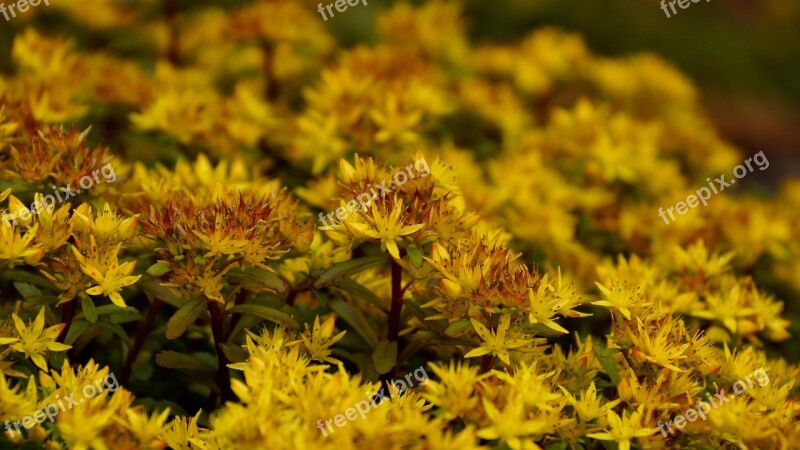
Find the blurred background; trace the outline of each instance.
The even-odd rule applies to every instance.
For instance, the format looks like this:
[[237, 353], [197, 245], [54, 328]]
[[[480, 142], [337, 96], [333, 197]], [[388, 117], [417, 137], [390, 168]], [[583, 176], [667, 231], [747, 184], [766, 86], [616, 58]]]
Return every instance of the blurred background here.
[[[685, 11], [675, 6], [679, 14], [666, 18], [658, 0], [635, 2], [627, 0], [588, 1], [584, 0], [464, 0], [468, 32], [474, 42], [514, 42], [539, 26], [551, 26], [583, 34], [588, 46], [598, 55], [622, 57], [642, 52], [654, 52], [668, 60], [695, 81], [703, 103], [721, 135], [749, 155], [763, 150], [775, 167], [757, 175], [761, 182], [773, 185], [787, 175], [800, 173], [800, 159], [796, 158], [800, 141], [800, 2], [793, 0], [715, 0], [692, 3]], [[345, 47], [374, 40], [373, 23], [376, 16], [395, 2], [388, 0], [368, 0], [369, 8], [352, 8], [325, 23]], [[307, 0], [311, 7], [320, 2]]]

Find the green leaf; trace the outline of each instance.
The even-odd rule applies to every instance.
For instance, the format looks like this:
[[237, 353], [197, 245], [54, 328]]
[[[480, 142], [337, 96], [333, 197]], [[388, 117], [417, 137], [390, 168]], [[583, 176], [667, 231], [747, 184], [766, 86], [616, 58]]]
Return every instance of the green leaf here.
[[230, 363], [236, 363], [240, 362], [247, 361], [249, 357], [249, 353], [242, 348], [241, 346], [227, 343], [221, 344], [223, 352], [226, 357]]
[[378, 345], [378, 339], [368, 320], [364, 316], [362, 312], [340, 299], [329, 301], [329, 306], [359, 334], [374, 350]]
[[422, 265], [423, 257], [422, 253], [420, 249], [415, 247], [409, 247], [406, 249], [411, 261], [415, 268], [420, 268]]
[[388, 373], [396, 365], [397, 359], [397, 342], [385, 341], [380, 341], [372, 355], [372, 359], [376, 372], [382, 375]]
[[167, 263], [161, 262], [157, 262], [149, 267], [146, 271], [147, 274], [153, 277], [159, 277], [171, 271], [170, 267]]
[[45, 277], [19, 269], [4, 269], [0, 271], [0, 280], [25, 282], [32, 285], [52, 291], [60, 291]]
[[609, 376], [614, 385], [618, 385], [621, 379], [618, 370], [616, 363], [613, 358], [614, 350], [616, 349], [606, 349], [602, 343], [602, 342], [595, 340], [595, 352], [598, 360], [608, 376]]
[[351, 353], [338, 347], [333, 349], [333, 355], [341, 359], [352, 361], [357, 366], [358, 372], [362, 375], [362, 379], [374, 382], [379, 379], [379, 375], [375, 372], [374, 365], [371, 359], [367, 354], [361, 353]]
[[288, 327], [294, 329], [300, 329], [300, 324], [289, 315], [276, 309], [260, 305], [250, 304], [244, 304], [242, 305], [237, 305], [230, 309], [227, 313], [237, 313], [251, 315], [259, 317]]
[[94, 325], [111, 331], [119, 337], [126, 344], [130, 346], [132, 343], [131, 339], [127, 333], [120, 325], [108, 322], [104, 320], [99, 320]]
[[462, 335], [466, 331], [472, 329], [472, 324], [470, 320], [463, 320], [455, 322], [448, 325], [444, 332], [445, 335], [452, 337], [457, 337]]
[[154, 279], [148, 279], [137, 283], [137, 286], [139, 286], [152, 296], [176, 308], [182, 307], [187, 302], [183, 298], [177, 295], [170, 287], [162, 286], [158, 280]]
[[557, 442], [559, 443], [554, 443], [549, 445], [544, 449], [546, 450], [567, 450], [567, 443], [565, 442]]
[[132, 366], [132, 373], [136, 379], [144, 381], [150, 379], [154, 371], [153, 367], [149, 361], [141, 361], [135, 362]]
[[173, 369], [178, 369], [191, 370], [206, 373], [215, 373], [215, 368], [203, 362], [194, 356], [172, 351], [162, 351], [157, 354], [155, 359], [157, 364], [162, 367]]
[[229, 278], [236, 281], [247, 290], [255, 292], [267, 289], [280, 293], [285, 293], [288, 288], [285, 282], [272, 273], [262, 269], [254, 267], [245, 267], [232, 270], [228, 273]]
[[89, 296], [85, 295], [81, 295], [81, 309], [85, 316], [88, 321], [93, 324], [97, 322], [98, 316], [95, 306], [93, 302]]
[[54, 304], [58, 302], [59, 298], [54, 295], [34, 295], [29, 297], [28, 297], [23, 301], [23, 305], [25, 309], [37, 309], [42, 306]]
[[[130, 306], [122, 308], [116, 305], [112, 304], [107, 304], [109, 305], [95, 306], [95, 312], [98, 317], [108, 315], [112, 315], [110, 316], [121, 314], [135, 316], [139, 315], [139, 311], [135, 308]], [[82, 311], [75, 315], [75, 319], [79, 319], [86, 318], [86, 314]], [[112, 320], [111, 323], [117, 323]]]
[[323, 272], [314, 284], [314, 288], [319, 289], [331, 285], [340, 279], [363, 271], [371, 267], [386, 261], [385, 255], [374, 256], [358, 258], [338, 263], [329, 269]]
[[230, 332], [226, 342], [233, 343], [237, 342], [241, 338], [245, 331], [245, 330], [250, 328], [261, 322], [261, 320], [259, 317], [251, 316], [242, 316], [241, 318], [231, 332]]
[[91, 325], [88, 321], [84, 320], [80, 320], [76, 317], [72, 322], [63, 343], [70, 345], [73, 345], [79, 337], [81, 337], [83, 334]]
[[192, 325], [197, 319], [206, 309], [206, 300], [201, 297], [189, 302], [180, 307], [167, 322], [165, 336], [169, 339], [176, 339], [182, 335], [188, 327]]
[[343, 278], [335, 282], [334, 286], [371, 303], [388, 315], [388, 312], [385, 308], [384, 302], [371, 291], [356, 281], [350, 278]]
[[24, 299], [34, 296], [41, 296], [42, 292], [35, 286], [29, 283], [21, 282], [18, 281], [13, 283], [13, 284], [17, 290]]

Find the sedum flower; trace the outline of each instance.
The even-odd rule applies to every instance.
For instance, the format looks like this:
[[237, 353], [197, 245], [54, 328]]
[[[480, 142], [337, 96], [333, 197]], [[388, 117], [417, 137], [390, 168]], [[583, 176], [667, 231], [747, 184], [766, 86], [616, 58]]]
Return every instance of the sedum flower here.
[[658, 428], [644, 428], [641, 423], [642, 417], [641, 407], [627, 415], [623, 412], [621, 417], [610, 409], [607, 412], [607, 419], [608, 423], [606, 432], [594, 433], [586, 435], [596, 439], [607, 441], [615, 441], [618, 445], [620, 450], [630, 450], [632, 439], [639, 437], [646, 437], [658, 432]]
[[137, 219], [137, 215], [130, 217], [118, 217], [116, 213], [108, 203], [104, 203], [102, 210], [93, 215], [91, 208], [86, 202], [75, 209], [73, 215], [79, 219], [74, 221], [74, 226], [76, 231], [85, 232], [90, 232], [95, 239], [100, 243], [125, 241], [131, 238], [136, 233]]
[[519, 348], [529, 344], [532, 341], [525, 339], [507, 339], [506, 335], [509, 328], [511, 317], [507, 313], [500, 318], [496, 332], [489, 329], [475, 319], [471, 319], [472, 326], [482, 341], [482, 345], [465, 354], [465, 358], [469, 358], [491, 354], [497, 356], [506, 364], [510, 364], [510, 360], [508, 350]]
[[97, 253], [91, 258], [84, 257], [76, 247], [72, 247], [73, 252], [80, 265], [83, 272], [90, 277], [98, 285], [88, 288], [85, 292], [90, 295], [106, 295], [116, 306], [123, 307], [127, 306], [119, 292], [126, 286], [131, 285], [140, 279], [142, 275], [131, 276], [137, 261], [130, 261], [120, 265], [117, 258], [117, 254], [122, 244], [118, 243], [111, 251], [107, 250], [103, 253]]
[[605, 401], [598, 393], [593, 380], [589, 387], [581, 391], [579, 397], [575, 396], [562, 387], [560, 387], [562, 391], [567, 398], [568, 403], [574, 407], [576, 412], [583, 422], [588, 422], [605, 416], [609, 410], [619, 404], [623, 400], [619, 399], [611, 401]]
[[530, 437], [541, 433], [547, 429], [546, 421], [536, 419], [532, 420], [527, 417], [527, 409], [521, 402], [507, 401], [501, 412], [490, 400], [483, 398], [483, 406], [489, 421], [489, 425], [477, 431], [476, 435], [483, 439], [495, 440], [499, 439], [504, 442], [513, 450], [542, 450]]
[[310, 332], [306, 323], [306, 330], [301, 337], [303, 343], [310, 356], [314, 359], [329, 362], [333, 364], [339, 364], [339, 361], [330, 357], [332, 345], [341, 339], [347, 332], [343, 331], [333, 336], [335, 321], [335, 316], [330, 316], [321, 326], [318, 315], [314, 322], [313, 328]]
[[400, 251], [397, 244], [403, 236], [411, 235], [425, 227], [425, 224], [404, 225], [402, 215], [404, 211], [402, 200], [398, 200], [391, 211], [384, 215], [377, 206], [373, 203], [371, 212], [374, 219], [375, 225], [371, 226], [366, 224], [347, 221], [343, 222], [345, 226], [355, 237], [381, 239], [381, 250], [387, 250], [393, 258], [400, 259]]
[[60, 324], [45, 328], [44, 308], [41, 308], [34, 321], [26, 326], [25, 322], [15, 313], [11, 314], [13, 319], [17, 334], [18, 340], [12, 344], [11, 348], [24, 354], [26, 358], [31, 359], [35, 365], [45, 372], [48, 372], [47, 363], [44, 356], [47, 351], [64, 351], [73, 347], [71, 346], [57, 342], [57, 338], [65, 326], [64, 324]]
[[14, 266], [23, 262], [29, 265], [37, 265], [44, 255], [44, 250], [39, 243], [32, 244], [34, 237], [36, 237], [39, 225], [35, 224], [25, 232], [24, 237], [21, 233], [21, 227], [17, 225], [13, 225], [4, 217], [0, 222], [0, 260], [5, 262], [9, 268], [13, 268]]

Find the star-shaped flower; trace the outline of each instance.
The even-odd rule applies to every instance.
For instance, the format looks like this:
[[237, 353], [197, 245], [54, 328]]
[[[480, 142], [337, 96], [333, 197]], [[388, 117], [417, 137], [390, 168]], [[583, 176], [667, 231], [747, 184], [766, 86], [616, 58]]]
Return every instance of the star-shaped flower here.
[[483, 345], [474, 349], [466, 354], [465, 358], [475, 357], [485, 355], [490, 353], [497, 356], [506, 364], [510, 364], [510, 360], [508, 350], [521, 347], [531, 342], [530, 340], [522, 339], [506, 339], [506, 333], [510, 324], [510, 315], [503, 315], [500, 319], [496, 333], [490, 330], [475, 319], [470, 319], [475, 330], [483, 341]]
[[641, 406], [639, 410], [632, 412], [630, 416], [625, 415], [619, 416], [611, 409], [607, 409], [608, 428], [611, 428], [607, 432], [587, 434], [588, 436], [600, 440], [617, 442], [619, 450], [630, 450], [631, 440], [637, 437], [645, 437], [658, 432], [658, 428], [645, 428], [641, 426], [642, 413]]
[[15, 313], [11, 314], [19, 337], [10, 347], [15, 350], [23, 353], [26, 357], [31, 359], [33, 363], [44, 371], [47, 371], [47, 363], [44, 357], [45, 351], [64, 351], [70, 349], [70, 345], [63, 344], [56, 341], [58, 337], [65, 325], [59, 324], [45, 329], [44, 312], [44, 308], [41, 308], [36, 318], [30, 326], [26, 326], [25, 322]]
[[418, 231], [423, 228], [426, 224], [403, 225], [401, 217], [403, 210], [403, 206], [402, 201], [397, 201], [392, 209], [393, 210], [384, 216], [374, 202], [372, 208], [372, 213], [375, 223], [374, 227], [361, 223], [346, 221], [343, 223], [350, 233], [357, 237], [381, 238], [381, 248], [388, 250], [391, 256], [396, 259], [400, 258], [399, 248], [397, 243], [404, 236], [410, 235]]
[[130, 276], [136, 265], [136, 261], [131, 261], [120, 265], [116, 256], [121, 244], [118, 244], [116, 248], [111, 255], [107, 255], [106, 261], [101, 262], [96, 259], [91, 259], [84, 257], [73, 245], [72, 249], [81, 266], [82, 271], [93, 279], [98, 285], [88, 288], [85, 292], [90, 295], [98, 295], [102, 294], [108, 296], [113, 303], [118, 306], [123, 307], [127, 306], [119, 292], [125, 286], [133, 284], [140, 279], [142, 275]]

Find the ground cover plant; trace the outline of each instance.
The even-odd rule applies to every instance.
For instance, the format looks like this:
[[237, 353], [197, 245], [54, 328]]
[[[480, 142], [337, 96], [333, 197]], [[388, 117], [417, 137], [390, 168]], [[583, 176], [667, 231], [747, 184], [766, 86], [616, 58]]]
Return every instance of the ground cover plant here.
[[[800, 288], [800, 180], [788, 179], [771, 192], [749, 176], [666, 222], [658, 209], [679, 204], [751, 158], [721, 137], [706, 117], [693, 82], [656, 54], [611, 59], [591, 52], [581, 36], [545, 26], [512, 43], [473, 43], [458, 2], [395, 3], [376, 18], [376, 41], [345, 48], [328, 32], [313, 2], [270, 0], [248, 2], [52, 1], [15, 16], [5, 71], [0, 76], [0, 417], [5, 447], [61, 449], [528, 449], [795, 448], [800, 438], [796, 305]], [[766, 148], [748, 169], [768, 171], [770, 150]]]

